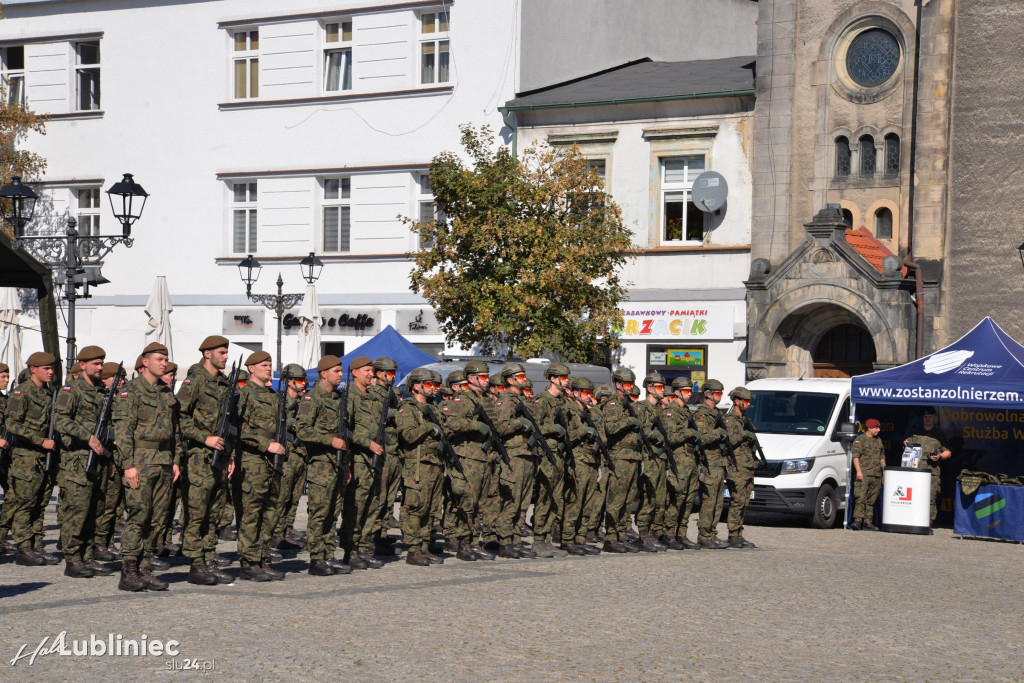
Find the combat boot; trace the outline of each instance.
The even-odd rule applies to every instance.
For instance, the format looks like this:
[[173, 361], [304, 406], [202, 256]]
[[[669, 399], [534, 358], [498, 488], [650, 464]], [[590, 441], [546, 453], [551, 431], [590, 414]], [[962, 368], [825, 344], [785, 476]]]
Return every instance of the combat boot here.
[[278, 570], [273, 569], [265, 559], [259, 566], [259, 568], [263, 573], [267, 575], [274, 581], [285, 580], [285, 573]]
[[205, 565], [210, 573], [216, 578], [219, 583], [231, 583], [234, 581], [234, 577], [221, 569], [221, 567], [217, 565], [215, 561], [211, 559], [205, 563]]
[[87, 566], [83, 560], [75, 560], [70, 562], [66, 562], [65, 566], [64, 575], [73, 578], [91, 578], [95, 576], [95, 572]]
[[519, 556], [524, 559], [533, 559], [537, 557], [537, 554], [531, 546], [522, 541], [514, 546], [514, 547]]
[[267, 551], [267, 555], [268, 559], [275, 560], [279, 560], [283, 559], [283, 555], [280, 550], [272, 547], [268, 547]]
[[85, 565], [94, 572], [95, 576], [109, 576], [114, 573], [114, 569], [107, 565], [99, 562], [94, 559], [89, 559], [84, 561]]
[[294, 540], [290, 537], [276, 537], [276, 542], [271, 541], [271, 546], [281, 551], [299, 551], [304, 547], [304, 543], [300, 541]]
[[687, 536], [676, 536], [676, 540], [681, 544], [682, 548], [687, 550], [694, 549], [698, 549], [698, 544], [694, 542], [689, 540]]
[[578, 544], [584, 551], [586, 555], [598, 555], [603, 551], [599, 548], [591, 545], [585, 544]]
[[222, 555], [215, 553], [213, 557], [210, 561], [214, 562], [218, 567], [227, 567], [231, 565], [232, 561], [226, 557]]
[[642, 531], [640, 535], [640, 545], [639, 549], [644, 552], [658, 552], [658, 549], [653, 540], [649, 531]]
[[520, 555], [512, 544], [501, 544], [498, 550], [497, 556], [506, 559], [521, 559]]
[[626, 548], [627, 553], [640, 553], [640, 548], [639, 543], [632, 540], [627, 536], [627, 539], [618, 541]]
[[366, 564], [369, 569], [378, 569], [383, 567], [384, 563], [380, 560], [374, 558], [372, 553], [368, 550], [358, 552], [359, 556]]
[[699, 541], [698, 545], [700, 549], [725, 549], [730, 547], [728, 543], [717, 538], [710, 538]]
[[365, 559], [357, 552], [352, 552], [351, 554], [347, 554], [346, 562], [354, 570], [364, 570], [369, 568], [369, 566]]
[[458, 549], [456, 555], [457, 559], [465, 561], [475, 561], [478, 559], [476, 555], [473, 551], [469, 539], [460, 539], [458, 543]]
[[558, 547], [569, 555], [582, 556], [586, 555], [586, 551], [580, 546], [574, 543], [563, 543]]
[[148, 564], [151, 570], [164, 571], [170, 568], [170, 564], [166, 561], [156, 557], [150, 557]]
[[858, 531], [862, 529], [862, 523], [858, 520], [852, 523], [849, 527], [850, 530], [854, 531]]
[[446, 537], [444, 547], [444, 552], [450, 552], [454, 553], [459, 551], [459, 542], [457, 538], [453, 537]]
[[862, 527], [864, 530], [873, 531], [878, 531], [878, 527], [876, 527], [873, 523], [869, 522], [864, 522]]
[[431, 564], [428, 558], [426, 558], [421, 550], [410, 550], [407, 554], [406, 563], [415, 566], [428, 566]]
[[742, 537], [742, 535], [737, 535], [735, 536], [730, 536], [729, 541], [729, 546], [732, 548], [740, 548], [742, 549], [755, 548], [756, 546]]
[[620, 544], [617, 540], [611, 539], [607, 539], [604, 541], [603, 550], [604, 552], [620, 554], [628, 553], [629, 552], [624, 545]]
[[377, 538], [374, 542], [374, 548], [373, 555], [381, 557], [390, 557], [396, 554], [392, 546], [386, 542], [386, 540], [382, 538]]
[[675, 550], [683, 550], [684, 548], [682, 544], [678, 539], [674, 537], [670, 537], [664, 534], [662, 534], [658, 539], [661, 544], [665, 545], [668, 549]]
[[657, 535], [653, 531], [649, 531], [648, 536], [650, 541], [658, 552], [662, 552], [667, 550], [668, 546], [660, 542]]
[[596, 543], [598, 540], [597, 533], [594, 531], [589, 531], [586, 535], [585, 539], [586, 543]]
[[6, 537], [0, 540], [0, 554], [5, 553], [16, 553], [18, 549], [16, 544], [12, 540], [8, 540]]
[[334, 574], [343, 575], [351, 574], [353, 570], [352, 567], [341, 560], [330, 558], [326, 560], [327, 566], [331, 568]]
[[15, 563], [22, 566], [42, 566], [46, 564], [43, 558], [28, 546], [18, 547]]
[[539, 558], [552, 558], [555, 556], [554, 547], [551, 543], [545, 540], [534, 541], [533, 548]]
[[139, 576], [146, 584], [146, 589], [153, 591], [163, 591], [167, 589], [168, 583], [160, 579], [153, 574], [150, 565], [139, 566]]
[[204, 585], [209, 586], [218, 584], [218, 578], [212, 574], [204, 563], [200, 562], [195, 562], [191, 564], [188, 577], [188, 582], [197, 585]]
[[100, 545], [96, 545], [93, 549], [93, 553], [94, 559], [104, 562], [110, 562], [119, 560], [120, 556], [114, 549], [108, 546]]
[[422, 550], [423, 556], [427, 558], [430, 564], [435, 564], [439, 565], [444, 564], [444, 558], [434, 554], [430, 552], [429, 547]]
[[495, 555], [490, 552], [483, 547], [479, 545], [473, 544], [471, 548], [473, 552], [479, 559], [484, 560], [495, 560]]
[[145, 590], [147, 586], [147, 582], [139, 575], [138, 571], [137, 560], [130, 558], [123, 559], [121, 575], [118, 586], [118, 590], [133, 592], [137, 592]]
[[326, 561], [322, 559], [311, 559], [309, 565], [308, 574], [315, 576], [330, 576], [334, 574], [333, 569], [327, 565]]
[[56, 554], [47, 552], [40, 547], [32, 550], [35, 554], [41, 558], [46, 565], [56, 565], [61, 562], [61, 558]]
[[272, 580], [271, 576], [263, 571], [260, 565], [256, 564], [246, 565], [242, 567], [239, 578], [245, 580], [259, 582], [268, 582]]

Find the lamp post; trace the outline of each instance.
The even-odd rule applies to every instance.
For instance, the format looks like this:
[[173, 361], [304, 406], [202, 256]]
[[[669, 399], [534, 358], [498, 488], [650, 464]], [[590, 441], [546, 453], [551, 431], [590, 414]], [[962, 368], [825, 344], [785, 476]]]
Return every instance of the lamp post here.
[[[55, 280], [63, 279], [64, 299], [68, 301], [65, 367], [69, 367], [76, 355], [75, 316], [76, 299], [90, 297], [89, 286], [109, 282], [100, 273], [99, 262], [119, 244], [125, 244], [129, 249], [133, 244], [131, 229], [140, 216], [149, 195], [133, 178], [132, 174], [127, 173], [106, 191], [115, 218], [122, 226], [122, 235], [80, 235], [77, 229], [77, 219], [68, 216], [64, 236], [52, 235], [25, 235], [25, 226], [32, 221], [38, 196], [31, 188], [21, 182], [21, 176], [14, 176], [9, 184], [0, 189], [0, 216], [14, 228], [13, 248], [25, 248], [38, 260], [55, 271]], [[83, 295], [77, 294], [77, 287], [83, 287]]]
[[[276, 358], [277, 372], [282, 370], [282, 348], [283, 318], [285, 311], [303, 302], [304, 294], [283, 294], [283, 279], [280, 273], [276, 282], [277, 288], [277, 293], [264, 295], [251, 293], [252, 285], [256, 283], [263, 267], [253, 255], [249, 254], [246, 258], [239, 262], [238, 267], [241, 280], [246, 287], [246, 296], [252, 301], [263, 305], [268, 309], [274, 311], [277, 317]], [[308, 256], [302, 259], [299, 263], [303, 278], [310, 284], [314, 284], [319, 277], [324, 264], [315, 256], [314, 252], [310, 252]]]

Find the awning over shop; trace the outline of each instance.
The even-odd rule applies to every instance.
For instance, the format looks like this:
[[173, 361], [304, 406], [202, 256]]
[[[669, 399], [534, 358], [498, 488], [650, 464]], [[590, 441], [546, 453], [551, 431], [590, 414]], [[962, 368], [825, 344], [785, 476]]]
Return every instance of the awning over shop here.
[[[59, 359], [61, 352], [56, 317], [56, 306], [52, 276], [49, 270], [23, 249], [14, 250], [10, 238], [0, 231], [0, 287], [14, 287], [34, 289], [38, 292], [39, 315], [43, 345], [44, 349]], [[12, 377], [18, 369], [12, 368]]]

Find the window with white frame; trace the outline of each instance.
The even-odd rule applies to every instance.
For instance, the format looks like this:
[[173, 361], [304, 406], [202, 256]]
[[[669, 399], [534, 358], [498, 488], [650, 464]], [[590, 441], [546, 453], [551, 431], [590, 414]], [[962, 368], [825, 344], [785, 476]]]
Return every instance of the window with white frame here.
[[233, 94], [235, 99], [242, 99], [257, 98], [259, 94], [259, 33], [257, 29], [237, 31], [233, 34], [232, 66], [233, 70]]
[[25, 68], [24, 45], [11, 45], [0, 48], [0, 73], [5, 101], [8, 106], [25, 105]]
[[450, 78], [450, 63], [449, 12], [445, 11], [425, 12], [420, 15], [420, 84], [447, 83]]
[[324, 23], [324, 92], [338, 92], [352, 89], [352, 20], [341, 20]]
[[[447, 220], [444, 213], [437, 209], [428, 173], [420, 173], [417, 181], [418, 195], [417, 199], [418, 207], [418, 218], [420, 223], [425, 225], [432, 222], [443, 223]], [[419, 249], [429, 249], [432, 245], [432, 241], [421, 239]]]
[[232, 183], [232, 203], [231, 207], [232, 225], [232, 251], [236, 253], [255, 253], [257, 249], [257, 181], [248, 181]]
[[100, 110], [100, 41], [84, 41], [75, 43], [76, 84], [77, 94], [76, 103], [78, 111]]
[[703, 241], [705, 226], [705, 214], [696, 207], [692, 200], [691, 190], [694, 179], [705, 170], [705, 159], [701, 157], [683, 157], [661, 159], [662, 229], [662, 242]]
[[82, 188], [75, 191], [76, 196], [78, 233], [83, 236], [95, 236], [100, 234], [100, 217], [101, 209], [99, 188]]
[[322, 214], [323, 220], [323, 243], [325, 252], [350, 252], [351, 236], [351, 178], [345, 176], [339, 178], [326, 178], [322, 180], [323, 188]]

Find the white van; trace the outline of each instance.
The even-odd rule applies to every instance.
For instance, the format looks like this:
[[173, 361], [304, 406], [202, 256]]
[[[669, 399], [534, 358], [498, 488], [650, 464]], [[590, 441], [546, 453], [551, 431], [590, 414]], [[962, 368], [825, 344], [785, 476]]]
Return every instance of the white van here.
[[754, 397], [748, 415], [755, 426], [768, 466], [759, 466], [755, 473], [754, 490], [747, 510], [802, 515], [816, 528], [831, 528], [846, 508], [849, 465], [848, 449], [840, 430], [846, 424], [848, 439], [852, 437], [850, 410], [851, 381], [847, 379], [821, 379], [765, 378], [746, 384]]

